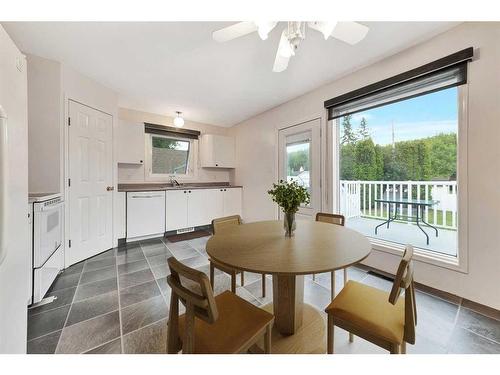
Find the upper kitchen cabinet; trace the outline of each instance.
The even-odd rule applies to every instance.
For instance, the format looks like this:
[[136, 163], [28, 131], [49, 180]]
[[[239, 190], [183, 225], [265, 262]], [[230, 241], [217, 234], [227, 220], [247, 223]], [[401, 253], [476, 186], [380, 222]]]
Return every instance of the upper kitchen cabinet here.
[[128, 122], [120, 120], [118, 124], [117, 141], [116, 143], [117, 147], [117, 158], [118, 163], [131, 164], [143, 164], [145, 155], [145, 140], [144, 123], [138, 123]]
[[233, 137], [210, 134], [205, 134], [201, 136], [200, 147], [200, 152], [201, 166], [207, 168], [235, 168], [235, 142]]

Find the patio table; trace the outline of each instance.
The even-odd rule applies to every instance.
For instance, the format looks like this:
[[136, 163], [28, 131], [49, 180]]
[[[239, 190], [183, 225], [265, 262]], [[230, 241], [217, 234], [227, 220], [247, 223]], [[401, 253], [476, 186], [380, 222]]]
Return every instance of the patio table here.
[[[419, 229], [423, 232], [426, 237], [426, 242], [429, 246], [429, 237], [426, 231], [421, 227], [420, 222], [435, 230], [436, 237], [438, 237], [438, 229], [424, 220], [424, 209], [427, 207], [432, 207], [438, 204], [440, 202], [436, 200], [403, 199], [379, 198], [381, 199], [374, 199], [375, 202], [384, 203], [388, 204], [388, 219], [375, 227], [375, 235], [379, 227], [386, 225], [388, 229], [391, 222], [400, 219], [404, 219], [409, 222], [415, 222]], [[398, 208], [403, 206], [415, 208], [416, 214], [415, 216], [401, 215]], [[394, 207], [394, 209], [390, 208]]]

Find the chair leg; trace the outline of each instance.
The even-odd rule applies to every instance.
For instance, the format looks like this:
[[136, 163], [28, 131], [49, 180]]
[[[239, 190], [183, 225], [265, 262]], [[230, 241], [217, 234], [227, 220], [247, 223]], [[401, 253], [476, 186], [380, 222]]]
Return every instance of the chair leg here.
[[241, 280], [241, 286], [244, 286], [244, 273], [245, 272], [241, 271], [240, 282]]
[[262, 298], [265, 298], [266, 296], [266, 279], [265, 274], [262, 274]]
[[344, 268], [343, 273], [344, 279], [343, 283], [344, 283], [343, 285], [345, 286], [348, 280], [348, 277], [347, 268]]
[[351, 344], [354, 340], [354, 336], [353, 333], [349, 332], [349, 341]]
[[334, 320], [332, 315], [328, 313], [327, 326], [327, 353], [329, 354], [333, 354], [334, 352]]
[[312, 274], [312, 278], [314, 282], [316, 279], [316, 274]]
[[231, 275], [231, 291], [234, 293], [236, 293], [236, 274], [234, 271]]
[[333, 270], [331, 273], [331, 299], [333, 300], [335, 297], [335, 273]]
[[264, 350], [265, 354], [271, 354], [271, 344], [272, 328], [272, 324], [268, 324], [266, 328], [266, 331], [264, 335]]
[[406, 354], [406, 343], [404, 340], [401, 345], [401, 348], [400, 353], [402, 354]]
[[211, 261], [210, 264], [210, 283], [213, 291], [214, 287], [214, 274], [215, 268], [213, 263]]
[[398, 344], [392, 344], [390, 354], [399, 354], [400, 352], [400, 345]]

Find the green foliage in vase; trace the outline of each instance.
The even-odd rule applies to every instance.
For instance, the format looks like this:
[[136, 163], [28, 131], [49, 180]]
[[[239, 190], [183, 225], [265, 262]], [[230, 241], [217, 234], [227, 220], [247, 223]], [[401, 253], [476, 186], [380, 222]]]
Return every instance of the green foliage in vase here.
[[280, 180], [278, 184], [273, 184], [273, 188], [267, 192], [272, 196], [273, 201], [277, 203], [282, 209], [286, 213], [293, 213], [297, 212], [301, 204], [310, 204], [310, 195], [306, 188], [299, 185], [296, 181], [292, 180], [288, 182]]

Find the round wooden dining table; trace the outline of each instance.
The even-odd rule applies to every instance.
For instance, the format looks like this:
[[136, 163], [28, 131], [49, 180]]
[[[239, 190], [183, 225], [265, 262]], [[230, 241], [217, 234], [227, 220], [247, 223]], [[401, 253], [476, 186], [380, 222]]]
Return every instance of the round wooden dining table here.
[[282, 221], [263, 221], [227, 227], [220, 231], [209, 239], [206, 246], [207, 252], [212, 259], [232, 268], [255, 273], [272, 275], [273, 287], [273, 303], [263, 308], [275, 314], [275, 322], [273, 332], [273, 352], [295, 352], [300, 353], [325, 352], [325, 325], [324, 318], [316, 308], [304, 303], [304, 275], [328, 272], [344, 268], [362, 261], [370, 254], [371, 245], [368, 239], [360, 233], [346, 227], [327, 223], [303, 220], [299, 221], [293, 237], [285, 237]]

